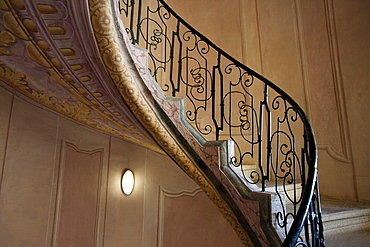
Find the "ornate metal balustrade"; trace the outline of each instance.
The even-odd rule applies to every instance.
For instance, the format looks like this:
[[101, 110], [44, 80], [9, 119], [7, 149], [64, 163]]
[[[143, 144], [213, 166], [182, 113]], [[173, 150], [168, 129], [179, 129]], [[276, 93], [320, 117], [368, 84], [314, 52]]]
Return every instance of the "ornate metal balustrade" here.
[[145, 1], [139, 0], [119, 0], [120, 14], [125, 21], [126, 30], [133, 44], [146, 48], [149, 53], [149, 69], [152, 76], [170, 96], [187, 98], [186, 119], [205, 137], [210, 140], [230, 139], [235, 142], [235, 154], [230, 161], [230, 166], [239, 171], [245, 184], [251, 188], [259, 187], [260, 190], [274, 192], [280, 205], [274, 219], [277, 231], [284, 240], [282, 246], [324, 246], [323, 233], [317, 175], [317, 153], [314, 135], [309, 122], [303, 111], [292, 98], [270, 81], [239, 62], [227, 54], [194, 29], [182, 19], [162, 0]]

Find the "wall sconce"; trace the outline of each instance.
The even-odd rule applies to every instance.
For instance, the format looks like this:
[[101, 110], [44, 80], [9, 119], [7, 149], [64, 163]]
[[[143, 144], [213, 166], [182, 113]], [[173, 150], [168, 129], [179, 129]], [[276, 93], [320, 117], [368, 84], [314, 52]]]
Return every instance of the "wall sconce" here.
[[122, 176], [121, 182], [121, 186], [122, 190], [125, 195], [130, 195], [132, 192], [134, 187], [135, 181], [133, 172], [131, 170], [127, 169], [128, 170], [125, 170]]

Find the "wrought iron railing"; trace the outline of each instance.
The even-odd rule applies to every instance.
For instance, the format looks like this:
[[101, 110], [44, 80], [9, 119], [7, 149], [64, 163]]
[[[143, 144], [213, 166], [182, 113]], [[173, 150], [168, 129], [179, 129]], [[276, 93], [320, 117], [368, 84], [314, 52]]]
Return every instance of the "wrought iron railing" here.
[[275, 193], [280, 205], [274, 218], [276, 230], [283, 239], [282, 246], [324, 246], [323, 233], [317, 175], [317, 150], [313, 132], [305, 113], [291, 97], [270, 81], [236, 60], [219, 48], [182, 19], [162, 0], [119, 0], [119, 9], [132, 43], [147, 49], [149, 53], [149, 71], [154, 78], [170, 96], [183, 97], [187, 99], [186, 118], [205, 137], [210, 140], [230, 139], [235, 142], [235, 154], [230, 160], [230, 166], [239, 171], [246, 185], [258, 185], [261, 191], [270, 191]]

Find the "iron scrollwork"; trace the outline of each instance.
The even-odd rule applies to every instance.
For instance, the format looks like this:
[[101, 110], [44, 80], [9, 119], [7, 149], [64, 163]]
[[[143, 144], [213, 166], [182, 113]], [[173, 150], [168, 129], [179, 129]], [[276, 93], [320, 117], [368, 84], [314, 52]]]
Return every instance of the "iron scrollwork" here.
[[230, 165], [243, 171], [243, 178], [246, 184], [258, 184], [262, 191], [270, 191], [275, 193], [282, 209], [276, 213], [275, 220], [277, 231], [284, 239], [283, 246], [324, 246], [319, 197], [316, 175], [316, 146], [310, 125], [301, 108], [284, 92], [267, 79], [237, 61], [219, 48], [185, 22], [162, 0], [151, 1], [119, 0], [119, 6], [122, 18], [126, 23], [126, 31], [132, 43], [147, 49], [149, 53], [149, 70], [154, 79], [161, 84], [163, 91], [175, 97], [185, 97], [187, 101], [186, 118], [204, 137], [210, 140], [230, 139], [234, 142], [235, 154], [230, 161]]

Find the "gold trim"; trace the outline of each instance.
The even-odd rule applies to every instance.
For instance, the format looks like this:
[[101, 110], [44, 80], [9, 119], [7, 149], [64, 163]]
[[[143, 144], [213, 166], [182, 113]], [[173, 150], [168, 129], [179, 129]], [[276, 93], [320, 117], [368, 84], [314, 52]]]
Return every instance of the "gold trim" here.
[[39, 4], [38, 2], [37, 7], [40, 12], [40, 13], [45, 14], [57, 14], [58, 12], [58, 11], [53, 5], [49, 4]]
[[[84, 104], [77, 104], [73, 105], [66, 101], [53, 101], [52, 95], [40, 93], [30, 88], [26, 80], [27, 76], [23, 73], [14, 71], [8, 67], [4, 64], [0, 62], [0, 80], [24, 95], [33, 100], [50, 109], [76, 121], [83, 124], [112, 135], [124, 140], [129, 141], [136, 144], [149, 149], [163, 154], [162, 150], [156, 146], [143, 142], [139, 142], [138, 140], [125, 136], [113, 129], [99, 125], [92, 119], [91, 114], [91, 109]], [[116, 125], [123, 129], [127, 129], [127, 127], [115, 122]], [[102, 113], [99, 115], [105, 118], [110, 117]]]
[[5, 28], [11, 32], [16, 36], [24, 40], [29, 40], [29, 36], [27, 32], [26, 33], [26, 28], [23, 28], [23, 23], [21, 26], [19, 23], [16, 17], [10, 12], [8, 12], [3, 15], [3, 24]]
[[3, 47], [9, 47], [9, 45], [16, 42], [16, 40], [15, 38], [10, 32], [6, 31], [1, 31], [0, 34], [0, 56], [5, 55], [11, 55], [11, 52], [7, 49]]
[[65, 35], [67, 32], [66, 31], [63, 27], [57, 26], [49, 26], [47, 27], [50, 34], [53, 35]]
[[[16, 71], [0, 61], [0, 80], [29, 98], [48, 108], [74, 120], [82, 124], [104, 132], [133, 143], [160, 153], [165, 153], [157, 146], [152, 144], [144, 137], [133, 131], [133, 127], [113, 119], [117, 114], [105, 112], [97, 107], [83, 95], [87, 93], [82, 89], [73, 87], [74, 79], [69, 75], [63, 75], [57, 70], [63, 66], [58, 59], [54, 58], [49, 59], [43, 51], [50, 50], [49, 46], [44, 40], [35, 41], [21, 20], [12, 6], [21, 9], [24, 7], [23, 2], [18, 0], [10, 1], [6, 1], [0, 0], [0, 8], [9, 12], [3, 13], [3, 25], [6, 30], [1, 30], [0, 35], [0, 55], [11, 55], [11, 52], [6, 48], [12, 43], [18, 42], [15, 36], [25, 41], [25, 43], [29, 57], [38, 64], [49, 69], [49, 74], [54, 81], [69, 90], [72, 95], [82, 103], [72, 104], [64, 100], [56, 100], [47, 92], [38, 92], [30, 87], [27, 80], [32, 80], [26, 74]], [[111, 127], [103, 126], [98, 122], [94, 121], [90, 112], [94, 112], [103, 118], [108, 120], [114, 124], [123, 131], [130, 133], [136, 138], [124, 135], [119, 131]]]
[[24, 10], [25, 8], [25, 6], [22, 0], [10, 0], [8, 1], [12, 4], [11, 5], [18, 9]]

